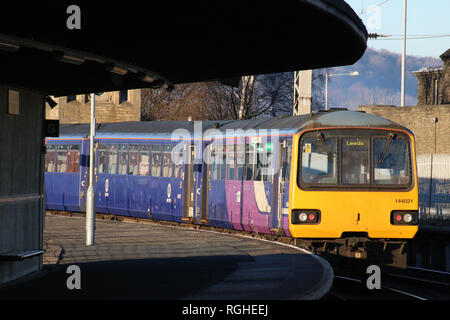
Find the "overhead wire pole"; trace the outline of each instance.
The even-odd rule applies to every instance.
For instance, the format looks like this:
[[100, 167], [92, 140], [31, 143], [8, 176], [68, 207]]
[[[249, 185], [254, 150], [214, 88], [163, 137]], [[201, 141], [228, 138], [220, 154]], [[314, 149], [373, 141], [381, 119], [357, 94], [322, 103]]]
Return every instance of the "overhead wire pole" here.
[[91, 246], [95, 244], [95, 201], [94, 178], [94, 141], [96, 121], [95, 118], [95, 94], [91, 92], [91, 107], [90, 130], [90, 140], [89, 163], [89, 185], [87, 190], [86, 207], [86, 246]]
[[401, 107], [405, 107], [405, 74], [406, 54], [406, 39], [407, 9], [407, 0], [403, 0], [403, 40], [402, 55], [401, 84]]

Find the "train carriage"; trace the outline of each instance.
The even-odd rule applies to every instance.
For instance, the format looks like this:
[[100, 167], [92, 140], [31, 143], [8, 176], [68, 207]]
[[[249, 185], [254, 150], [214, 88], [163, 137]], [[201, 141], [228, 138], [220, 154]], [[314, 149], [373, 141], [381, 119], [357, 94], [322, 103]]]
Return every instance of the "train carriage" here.
[[[366, 239], [366, 243], [381, 240], [383, 244], [413, 238], [417, 231], [418, 215], [418, 192], [416, 171], [414, 137], [411, 131], [391, 121], [374, 115], [344, 110], [333, 110], [306, 115], [237, 121], [192, 121], [120, 123], [98, 125], [95, 143], [95, 173], [96, 206], [98, 212], [143, 218], [200, 224], [266, 234], [273, 234], [300, 239], [348, 244], [347, 238]], [[47, 209], [84, 211], [87, 180], [89, 125], [61, 125], [60, 138], [47, 138], [46, 169]], [[356, 242], [350, 242], [352, 247], [342, 253], [354, 254]]]

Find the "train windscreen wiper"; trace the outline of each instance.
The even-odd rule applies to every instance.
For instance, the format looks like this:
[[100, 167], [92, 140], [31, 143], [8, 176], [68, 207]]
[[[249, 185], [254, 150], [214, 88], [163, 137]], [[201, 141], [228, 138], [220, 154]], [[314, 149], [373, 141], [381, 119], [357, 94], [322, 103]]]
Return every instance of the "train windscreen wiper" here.
[[381, 154], [378, 160], [378, 167], [383, 162], [387, 152], [390, 146], [392, 141], [396, 134], [390, 133], [385, 145]]
[[326, 150], [328, 154], [329, 160], [330, 161], [332, 161], [333, 154], [331, 150], [329, 149], [324, 140], [324, 136], [322, 132], [318, 131], [317, 134], [318, 139]]

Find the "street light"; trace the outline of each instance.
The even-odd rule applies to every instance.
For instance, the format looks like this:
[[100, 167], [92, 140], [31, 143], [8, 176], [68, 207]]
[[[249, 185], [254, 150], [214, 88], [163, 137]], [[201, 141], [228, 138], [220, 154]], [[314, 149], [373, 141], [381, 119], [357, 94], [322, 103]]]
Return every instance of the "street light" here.
[[359, 72], [358, 71], [354, 71], [350, 73], [344, 74], [329, 74], [327, 70], [326, 74], [325, 85], [325, 110], [328, 110], [328, 78], [334, 76], [358, 76], [359, 74]]

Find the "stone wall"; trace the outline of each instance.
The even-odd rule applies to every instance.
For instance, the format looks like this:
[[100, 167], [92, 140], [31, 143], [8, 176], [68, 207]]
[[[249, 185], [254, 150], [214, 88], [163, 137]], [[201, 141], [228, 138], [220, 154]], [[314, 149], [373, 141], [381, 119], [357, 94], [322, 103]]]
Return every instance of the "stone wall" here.
[[[96, 112], [96, 123], [132, 121], [140, 121], [141, 113], [141, 89], [128, 90], [128, 97], [127, 101], [119, 102], [120, 91], [106, 92], [100, 96], [96, 96], [95, 102]], [[53, 98], [58, 104], [55, 108], [51, 109], [47, 102], [46, 104], [46, 119], [52, 119], [59, 120], [61, 124], [90, 123], [90, 95], [76, 95], [76, 100], [68, 102], [68, 97]]]
[[[406, 107], [384, 106], [378, 106], [373, 105], [369, 106], [360, 106], [359, 110], [368, 113], [378, 115], [393, 121], [406, 127], [414, 132], [416, 143], [416, 149], [417, 155], [434, 153], [441, 154], [450, 154], [450, 105], [442, 105], [410, 106]], [[433, 122], [435, 118], [438, 122]]]

